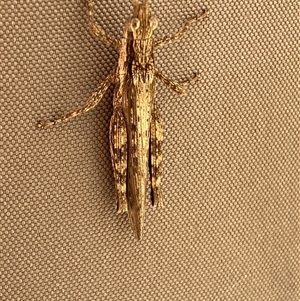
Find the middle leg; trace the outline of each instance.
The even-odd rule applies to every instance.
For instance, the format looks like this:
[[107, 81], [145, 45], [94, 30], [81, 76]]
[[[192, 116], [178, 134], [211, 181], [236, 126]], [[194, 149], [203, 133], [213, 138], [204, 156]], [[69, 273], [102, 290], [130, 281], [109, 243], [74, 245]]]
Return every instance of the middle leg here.
[[115, 75], [115, 70], [113, 73], [109, 74], [103, 82], [99, 86], [97, 91], [93, 93], [84, 106], [72, 112], [66, 114], [54, 120], [48, 120], [43, 122], [39, 121], [37, 125], [38, 127], [45, 128], [50, 126], [55, 125], [61, 122], [66, 121], [72, 118], [80, 115], [88, 111], [96, 106], [100, 101], [112, 82], [114, 81]]
[[193, 77], [182, 82], [177, 82], [171, 79], [164, 75], [161, 71], [157, 70], [155, 70], [155, 76], [161, 80], [166, 86], [175, 92], [181, 95], [185, 93], [187, 88], [189, 84], [191, 84], [195, 82], [199, 79], [199, 74], [197, 74]]

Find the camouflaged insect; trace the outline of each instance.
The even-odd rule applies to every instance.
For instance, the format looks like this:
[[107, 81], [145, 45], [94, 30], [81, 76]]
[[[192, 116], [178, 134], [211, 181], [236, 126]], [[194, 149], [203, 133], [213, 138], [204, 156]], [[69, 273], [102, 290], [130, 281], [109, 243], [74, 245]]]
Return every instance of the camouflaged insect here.
[[183, 28], [171, 36], [157, 41], [153, 39], [153, 33], [158, 24], [157, 18], [151, 15], [149, 9], [149, 1], [145, 0], [141, 2], [137, 0], [131, 0], [133, 7], [133, 15], [126, 23], [122, 40], [117, 40], [104, 31], [95, 21], [93, 4], [92, 0], [86, 0], [89, 17], [89, 25], [92, 33], [108, 45], [113, 46], [119, 53], [118, 63], [112, 73], [108, 75], [82, 108], [56, 119], [38, 123], [38, 126], [44, 128], [77, 116], [89, 110], [97, 105], [111, 84], [115, 84], [113, 103], [113, 113], [110, 124], [110, 149], [117, 193], [117, 212], [128, 212], [130, 223], [135, 235], [138, 239], [142, 238], [144, 222], [148, 175], [149, 170], [151, 183], [151, 197], [152, 205], [159, 207], [163, 204], [161, 188], [161, 171], [163, 135], [161, 119], [155, 100], [155, 78], [159, 79], [171, 89], [179, 94], [184, 94], [188, 84], [198, 80], [198, 75], [184, 82], [179, 83], [170, 79], [155, 68], [153, 51], [157, 48], [174, 42], [182, 38], [187, 32], [191, 25], [200, 19], [208, 15], [207, 11], [196, 17], [190, 19], [184, 24]]

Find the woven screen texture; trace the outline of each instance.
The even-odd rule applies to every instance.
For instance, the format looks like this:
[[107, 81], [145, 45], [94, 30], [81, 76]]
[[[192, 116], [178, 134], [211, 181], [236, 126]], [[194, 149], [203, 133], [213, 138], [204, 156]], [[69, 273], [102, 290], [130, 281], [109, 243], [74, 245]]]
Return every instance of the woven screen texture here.
[[[189, 87], [187, 95], [180, 97], [160, 82], [156, 86], [156, 97], [164, 125], [163, 191], [165, 206], [159, 210], [147, 205], [144, 238], [139, 242], [134, 238], [126, 215], [117, 215], [115, 209], [115, 189], [108, 142], [109, 123], [112, 112], [112, 86], [95, 109], [68, 122], [43, 130], [36, 127], [37, 121], [56, 117], [80, 107], [109, 73], [117, 62], [117, 53], [89, 33], [87, 14], [83, 0], [65, 1], [0, 1], [1, 130], [1, 301], [128, 300], [274, 301], [299, 301], [299, 255], [297, 248], [299, 242], [298, 131], [299, 114], [298, 61], [298, 2], [293, 0], [198, 1], [174, 1], [152, 0], [151, 11], [159, 20], [156, 38], [169, 35], [180, 28], [186, 19], [201, 13], [203, 8], [210, 8], [211, 16], [193, 26], [188, 35], [181, 41], [156, 51], [156, 65], [168, 76], [179, 81], [200, 73], [200, 80]], [[131, 1], [96, 1], [96, 20], [111, 34], [120, 38], [125, 20], [131, 13]]]

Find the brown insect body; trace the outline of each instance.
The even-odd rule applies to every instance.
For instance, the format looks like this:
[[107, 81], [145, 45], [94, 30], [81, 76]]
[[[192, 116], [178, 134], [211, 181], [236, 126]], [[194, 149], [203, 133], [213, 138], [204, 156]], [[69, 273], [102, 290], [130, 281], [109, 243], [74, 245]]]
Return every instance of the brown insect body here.
[[149, 0], [140, 1], [136, 0], [131, 0], [134, 10], [133, 17], [126, 22], [123, 39], [117, 40], [105, 32], [94, 20], [93, 0], [85, 0], [87, 4], [91, 31], [105, 43], [114, 47], [119, 53], [118, 65], [112, 73], [108, 75], [104, 81], [92, 95], [83, 107], [64, 115], [57, 119], [38, 123], [38, 127], [47, 127], [77, 116], [89, 110], [97, 105], [112, 82], [115, 84], [113, 103], [113, 115], [110, 122], [110, 149], [117, 193], [117, 212], [128, 212], [130, 223], [136, 237], [141, 240], [143, 231], [147, 193], [147, 184], [150, 173], [151, 189], [151, 196], [152, 206], [162, 207], [161, 178], [162, 144], [163, 138], [161, 119], [154, 99], [155, 89], [155, 78], [158, 78], [171, 89], [179, 94], [183, 94], [188, 84], [198, 80], [198, 75], [182, 83], [175, 82], [164, 75], [154, 67], [154, 49], [181, 39], [187, 32], [191, 24], [208, 15], [207, 11], [197, 17], [190, 19], [185, 23], [184, 28], [173, 35], [157, 41], [153, 41], [153, 33], [158, 23], [156, 17], [151, 16], [149, 10]]
[[[152, 119], [152, 113], [154, 109], [154, 78], [155, 78], [152, 34], [157, 25], [157, 21], [155, 17], [150, 17], [148, 3], [134, 4], [134, 13], [133, 18], [128, 21], [126, 25], [120, 53], [119, 64], [119, 71], [120, 91], [119, 95], [123, 95], [122, 100], [122, 111], [125, 122], [124, 127], [122, 130], [124, 137], [126, 136], [127, 145], [125, 145], [125, 137], [120, 145], [118, 138], [120, 134], [115, 131], [115, 123], [120, 119], [113, 117], [111, 122], [110, 141], [112, 147], [111, 152], [114, 169], [115, 177], [121, 176], [124, 180], [120, 188], [120, 181], [116, 181], [117, 191], [117, 200], [119, 211], [124, 211], [128, 210], [128, 214], [131, 225], [138, 239], [142, 238], [145, 212], [146, 192], [148, 177], [148, 172], [150, 140], [150, 130]], [[118, 157], [120, 150], [127, 147], [127, 152]], [[161, 204], [162, 199], [156, 201]], [[120, 106], [119, 101], [116, 106]]]

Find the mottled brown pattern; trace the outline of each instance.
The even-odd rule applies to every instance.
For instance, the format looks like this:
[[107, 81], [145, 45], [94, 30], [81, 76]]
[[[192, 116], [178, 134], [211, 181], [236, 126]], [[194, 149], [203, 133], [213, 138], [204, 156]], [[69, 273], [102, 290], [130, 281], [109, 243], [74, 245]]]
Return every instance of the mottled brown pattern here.
[[128, 174], [127, 170], [128, 164], [128, 141], [127, 126], [123, 109], [123, 98], [127, 97], [126, 92], [126, 82], [128, 69], [127, 54], [127, 39], [123, 38], [120, 42], [119, 56], [118, 65], [116, 71], [116, 82], [113, 100], [113, 115], [110, 122], [110, 150], [114, 174], [117, 197], [117, 212], [120, 213], [127, 212], [128, 208], [127, 203], [127, 180]]
[[157, 108], [156, 103], [154, 103], [152, 111], [151, 129], [150, 140], [150, 169], [151, 191], [151, 197], [152, 205], [160, 208], [163, 204], [162, 192], [161, 188], [162, 168], [162, 151], [163, 135], [163, 131], [161, 117]]
[[127, 212], [127, 200], [126, 196], [127, 176], [127, 133], [125, 119], [122, 110], [119, 108], [115, 108], [113, 115], [111, 119], [110, 128], [110, 148], [113, 168], [114, 172], [115, 182], [117, 194], [117, 213]]
[[180, 39], [185, 35], [192, 24], [208, 15], [208, 10], [196, 17], [189, 19], [184, 25], [182, 29], [173, 35], [154, 42], [153, 33], [158, 24], [158, 19], [150, 14], [149, 0], [133, 1], [133, 16], [127, 20], [123, 34], [123, 38], [119, 41], [109, 35], [95, 22], [94, 7], [92, 0], [86, 0], [89, 18], [89, 25], [92, 32], [105, 43], [115, 48], [119, 53], [118, 63], [115, 71], [107, 77], [105, 81], [100, 85], [99, 92], [94, 93], [83, 107], [73, 112], [67, 114], [57, 119], [38, 123], [39, 127], [45, 128], [77, 116], [91, 109], [99, 102], [111, 83], [115, 82], [115, 88], [113, 104], [114, 110], [110, 125], [110, 149], [117, 193], [117, 212], [128, 212], [129, 220], [135, 236], [140, 240], [143, 234], [147, 193], [146, 191], [149, 171], [151, 180], [151, 194], [152, 204], [159, 207], [162, 205], [161, 186], [161, 166], [162, 156], [161, 145], [163, 139], [161, 121], [154, 101], [155, 87], [155, 76], [171, 89], [179, 94], [184, 94], [188, 84], [196, 81], [199, 77], [198, 75], [181, 83], [175, 82], [154, 68], [154, 47], [159, 47], [167, 45]]

